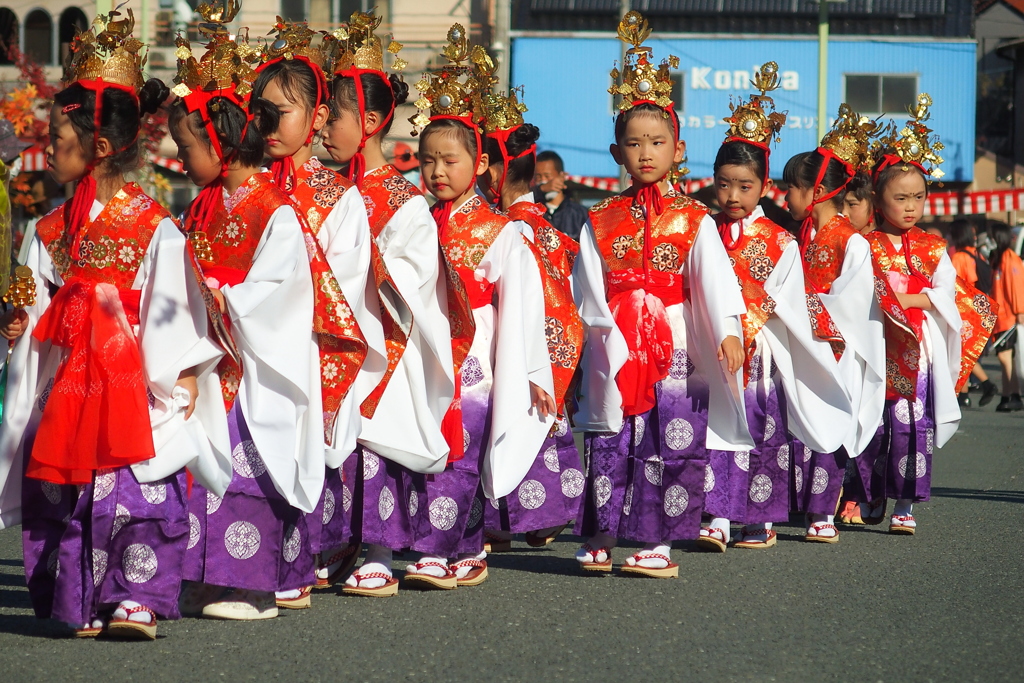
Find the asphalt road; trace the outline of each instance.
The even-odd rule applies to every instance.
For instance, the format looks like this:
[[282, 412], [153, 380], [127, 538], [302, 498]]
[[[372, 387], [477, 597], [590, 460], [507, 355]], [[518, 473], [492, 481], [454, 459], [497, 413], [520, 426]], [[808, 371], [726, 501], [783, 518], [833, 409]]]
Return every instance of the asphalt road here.
[[[845, 528], [838, 546], [804, 543], [799, 519], [778, 527], [780, 543], [768, 552], [730, 550], [724, 555], [699, 553], [689, 543], [677, 544], [673, 554], [681, 569], [679, 580], [581, 576], [572, 557], [580, 539], [566, 536], [548, 548], [534, 551], [520, 542], [512, 553], [490, 556], [491, 577], [483, 586], [446, 593], [403, 590], [393, 599], [367, 599], [318, 592], [311, 610], [287, 613], [269, 622], [231, 623], [190, 619], [161, 625], [158, 642], [77, 641], [60, 637], [58, 626], [33, 618], [23, 580], [19, 528], [0, 533], [0, 682], [43, 681], [349, 681], [411, 679], [423, 681], [566, 680], [647, 683], [672, 680], [843, 681], [1019, 681], [1024, 679], [1024, 565], [1020, 520], [1024, 509], [1024, 413], [998, 415], [989, 408], [968, 410], [958, 435], [935, 458], [932, 502], [914, 507], [920, 530], [915, 537], [890, 537], [883, 527]], [[614, 553], [618, 564], [629, 551], [622, 547]]]

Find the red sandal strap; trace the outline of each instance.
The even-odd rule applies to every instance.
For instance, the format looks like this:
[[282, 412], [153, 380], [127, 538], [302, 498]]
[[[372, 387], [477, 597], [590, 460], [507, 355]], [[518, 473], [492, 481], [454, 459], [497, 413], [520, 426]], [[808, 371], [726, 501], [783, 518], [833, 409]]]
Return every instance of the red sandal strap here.
[[712, 538], [715, 532], [721, 535], [721, 539], [724, 543], [726, 540], [726, 535], [724, 531], [718, 527], [703, 527], [700, 531], [705, 538]]
[[896, 515], [892, 515], [891, 519], [897, 521], [901, 522], [916, 521], [912, 515], [902, 516]]
[[325, 563], [319, 564], [318, 569], [324, 569], [345, 559], [351, 556], [354, 551], [359, 547], [357, 544], [350, 544], [343, 549], [334, 553]]
[[417, 571], [423, 568], [430, 567], [436, 567], [444, 570], [446, 573], [446, 577], [434, 577], [437, 578], [446, 578], [454, 575], [454, 573], [449, 565], [443, 564], [438, 562], [428, 561], [430, 562], [416, 563], [412, 565]]
[[126, 614], [124, 621], [128, 621], [131, 615], [144, 612], [149, 614], [151, 617], [151, 623], [155, 624], [157, 620], [157, 614], [151, 609], [142, 605], [134, 607], [125, 607], [119, 605], [119, 609], [123, 609]]
[[596, 558], [599, 553], [604, 552], [610, 559], [611, 555], [611, 549], [606, 547], [600, 547], [596, 549], [587, 543], [583, 543], [582, 547], [586, 552], [592, 555]]
[[360, 582], [365, 579], [383, 579], [387, 582], [393, 581], [393, 576], [382, 572], [368, 572], [370, 573], [361, 574], [357, 573], [353, 575], [357, 582], [357, 588]]
[[632, 555], [632, 558], [637, 562], [648, 559], [663, 559], [667, 564], [672, 564], [670, 558], [661, 554], [641, 551]]
[[829, 529], [833, 530], [838, 531], [837, 527], [833, 524], [830, 524], [819, 522], [813, 523], [810, 526], [811, 529], [820, 530], [825, 530]]
[[487, 566], [485, 561], [478, 560], [474, 558], [468, 558], [466, 559], [457, 561], [448, 566], [453, 570], [464, 567], [473, 567], [482, 568]]

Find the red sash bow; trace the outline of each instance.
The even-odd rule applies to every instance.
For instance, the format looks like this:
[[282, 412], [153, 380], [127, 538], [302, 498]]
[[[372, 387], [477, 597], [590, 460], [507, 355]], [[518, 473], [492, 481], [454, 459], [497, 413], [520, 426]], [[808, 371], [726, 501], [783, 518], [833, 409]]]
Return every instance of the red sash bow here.
[[40, 319], [33, 336], [36, 340], [69, 349], [67, 357], [58, 369], [48, 402], [42, 415], [25, 476], [59, 484], [83, 484], [92, 482], [94, 471], [129, 466], [155, 456], [146, 384], [138, 345], [130, 325], [138, 323], [141, 292], [137, 290], [120, 291], [111, 284], [71, 277], [60, 289]]
[[655, 403], [654, 385], [667, 376], [672, 362], [673, 345], [672, 330], [667, 317], [666, 306], [684, 303], [683, 278], [681, 274], [629, 268], [610, 272], [608, 276], [610, 308], [616, 323], [625, 336], [630, 355], [616, 378], [625, 415], [637, 415], [651, 409]]

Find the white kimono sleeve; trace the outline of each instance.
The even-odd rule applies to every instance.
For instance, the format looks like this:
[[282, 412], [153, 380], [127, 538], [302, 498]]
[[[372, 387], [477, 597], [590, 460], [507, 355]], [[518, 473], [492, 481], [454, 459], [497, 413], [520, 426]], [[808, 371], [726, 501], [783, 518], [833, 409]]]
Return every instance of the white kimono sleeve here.
[[[313, 311], [313, 286], [304, 237], [294, 210], [289, 206], [281, 206], [270, 216], [246, 279], [241, 284], [222, 288], [234, 338], [242, 358], [243, 373], [237, 400], [254, 442], [278, 492], [293, 506], [307, 513], [313, 510], [322, 494], [325, 471], [321, 384], [318, 348], [312, 329]], [[211, 435], [215, 447], [231, 452], [225, 420], [222, 433]]]
[[449, 449], [439, 426], [454, 397], [455, 386], [450, 327], [447, 315], [445, 277], [442, 273], [437, 228], [424, 198], [417, 196], [399, 208], [376, 239], [389, 272], [412, 315], [412, 325], [406, 348], [382, 395], [372, 419], [363, 418], [359, 442], [379, 454], [415, 472], [434, 473], [444, 470]]
[[543, 418], [532, 406], [530, 383], [536, 384], [550, 395], [554, 393], [551, 368], [544, 327], [545, 315], [543, 288], [537, 263], [514, 224], [508, 223], [491, 245], [478, 267], [476, 275], [495, 284], [498, 298], [495, 331], [490, 439], [483, 463], [481, 476], [484, 493], [492, 501], [511, 493], [529, 471], [554, 421], [553, 413]]
[[345, 191], [322, 224], [316, 237], [352, 311], [367, 346], [367, 355], [339, 411], [335, 424], [335, 430], [327, 451], [327, 465], [338, 469], [355, 448], [361, 425], [360, 406], [378, 385], [387, 370], [387, 354], [375, 280], [371, 271], [371, 235], [365, 205], [359, 192], [354, 186]]
[[577, 410], [572, 419], [576, 431], [588, 431], [606, 433], [616, 433], [621, 430], [623, 422], [622, 398], [614, 379], [628, 358], [629, 351], [626, 340], [614, 321], [607, 299], [605, 279], [606, 264], [597, 245], [589, 219], [581, 231], [579, 252], [574, 264], [572, 281], [575, 304], [583, 321], [585, 334], [579, 374], [580, 380]]
[[948, 255], [943, 253], [932, 279], [931, 287], [921, 291], [928, 296], [933, 308], [929, 311], [924, 311], [924, 339], [922, 343], [928, 345], [921, 357], [930, 359], [932, 376], [932, 396], [934, 403], [936, 427], [935, 444], [941, 448], [957, 430], [961, 416], [955, 388], [959, 377], [961, 358], [961, 335], [962, 320], [956, 305], [956, 272]]
[[761, 330], [779, 372], [785, 393], [789, 431], [812, 450], [827, 453], [837, 451], [852, 428], [853, 409], [830, 344], [818, 338], [812, 330], [806, 306], [805, 282], [798, 244], [793, 240], [786, 248], [765, 284], [765, 290], [775, 303], [774, 313]]
[[828, 293], [819, 296], [845, 342], [845, 350], [839, 362], [840, 373], [846, 386], [855, 417], [850, 432], [842, 441], [850, 457], [856, 457], [865, 449], [881, 423], [885, 400], [886, 377], [885, 364], [885, 346], [882, 312], [874, 293], [874, 275], [869, 244], [861, 235], [852, 235], [848, 242], [841, 274], [832, 284]]
[[0, 529], [20, 524], [26, 436], [35, 430], [41, 416], [39, 397], [54, 376], [62, 354], [48, 342], [41, 343], [31, 336], [42, 314], [50, 304], [50, 285], [61, 286], [63, 282], [39, 237], [35, 233], [27, 250], [25, 264], [32, 269], [36, 288], [35, 305], [26, 308], [28, 323], [25, 333], [16, 341], [8, 360], [8, 375], [0, 435]]
[[727, 336], [735, 336], [742, 341], [741, 317], [746, 309], [738, 283], [713, 218], [708, 214], [702, 219], [695, 239], [683, 267], [688, 299], [684, 309], [691, 317], [685, 321], [688, 339], [687, 352], [695, 358], [697, 370], [709, 384], [709, 403], [707, 448], [731, 451], [748, 450], [754, 447], [747, 425], [742, 386], [742, 367], [735, 373], [728, 372], [724, 361], [718, 361], [718, 349]]
[[[209, 337], [207, 310], [186, 249], [186, 238], [171, 219], [164, 219], [157, 227], [138, 272], [133, 288], [141, 289], [140, 322], [137, 334], [147, 385], [155, 400], [150, 412], [156, 456], [131, 467], [140, 482], [153, 482], [174, 474], [187, 466], [199, 483], [221, 497], [232, 479], [231, 455], [214, 449], [206, 433], [202, 418], [224, 413], [216, 365], [225, 352]], [[180, 373], [196, 367], [199, 393], [196, 412], [186, 421], [184, 415], [189, 403], [188, 391], [174, 387]], [[224, 418], [217, 416], [209, 425], [215, 431]], [[211, 408], [198, 411], [200, 405]]]

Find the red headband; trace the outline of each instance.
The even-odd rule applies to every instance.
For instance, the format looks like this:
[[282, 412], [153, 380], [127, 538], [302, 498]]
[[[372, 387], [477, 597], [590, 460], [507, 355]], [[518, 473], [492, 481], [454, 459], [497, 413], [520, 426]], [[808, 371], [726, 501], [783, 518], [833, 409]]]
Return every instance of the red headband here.
[[529, 148], [511, 158], [507, 149], [507, 142], [510, 136], [514, 132], [522, 126], [518, 125], [506, 130], [500, 130], [487, 134], [486, 137], [494, 140], [497, 142], [502, 153], [502, 161], [503, 171], [498, 183], [495, 200], [500, 205], [501, 193], [505, 183], [509, 167], [511, 162], [529, 155], [536, 155], [536, 144], [532, 144]]
[[929, 174], [921, 163], [914, 161], [908, 161], [903, 159], [897, 155], [891, 154], [887, 154], [882, 157], [882, 161], [877, 165], [873, 173], [873, 180], [877, 180], [878, 177], [885, 169], [898, 164], [907, 164], [916, 168], [927, 178]]
[[725, 143], [740, 142], [751, 145], [764, 151], [765, 153], [765, 179], [770, 178], [769, 171], [769, 165], [770, 149], [768, 143], [749, 140], [738, 136], [734, 136], [727, 139]]
[[225, 155], [217, 132], [212, 122], [209, 110], [210, 101], [218, 97], [223, 97], [238, 105], [246, 116], [246, 121], [241, 133], [239, 144], [244, 140], [253, 117], [245, 102], [234, 89], [222, 89], [211, 91], [194, 91], [181, 99], [188, 113], [199, 112], [212, 147], [221, 161], [221, 172], [217, 179], [202, 189], [188, 210], [187, 219], [189, 232], [204, 231], [219, 203], [224, 179], [227, 173], [230, 161]]
[[842, 164], [847, 174], [846, 180], [838, 187], [819, 198], [813, 199], [807, 208], [808, 214], [801, 227], [799, 241], [804, 256], [810, 243], [810, 232], [813, 225], [813, 219], [810, 212], [816, 204], [822, 203], [833, 198], [844, 190], [856, 173], [855, 168], [849, 163], [840, 158], [829, 148], [818, 147], [816, 151], [823, 157], [811, 192], [822, 183], [830, 161], [833, 159]]
[[[327, 104], [328, 85], [323, 69], [305, 56], [295, 54], [291, 59], [304, 62], [313, 73], [316, 81], [316, 98], [313, 108], [313, 114], [309, 132], [304, 145], [308, 145], [312, 143], [315, 132], [316, 109], [322, 104]], [[275, 159], [271, 165], [271, 171], [274, 182], [279, 188], [290, 194], [294, 191], [295, 183], [295, 170], [293, 158], [289, 156], [282, 159]], [[255, 69], [257, 74], [261, 73], [272, 64], [285, 61], [284, 56], [267, 61]]]
[[[87, 164], [85, 175], [80, 179], [72, 199], [65, 204], [64, 212], [65, 226], [72, 238], [71, 249], [71, 256], [76, 261], [81, 259], [81, 230], [88, 221], [89, 213], [96, 196], [96, 182], [92, 174], [96, 165], [100, 160], [95, 157], [95, 147], [100, 135], [102, 116], [102, 98], [104, 90], [111, 88], [126, 92], [131, 95], [138, 106], [138, 96], [133, 87], [107, 82], [100, 79], [93, 80], [80, 80], [76, 82], [85, 89], [95, 93], [93, 159]], [[68, 105], [61, 110], [64, 114], [77, 109], [82, 105]], [[135, 138], [127, 146], [115, 152], [112, 156], [118, 154], [134, 144]]]
[[365, 172], [365, 158], [362, 152], [368, 140], [381, 131], [389, 124], [395, 113], [394, 98], [385, 119], [370, 133], [365, 133], [365, 119], [366, 109], [365, 96], [361, 79], [362, 74], [372, 74], [380, 77], [388, 88], [392, 90], [389, 77], [382, 71], [353, 67], [335, 73], [339, 77], [348, 77], [353, 79], [357, 98], [361, 138], [356, 153], [350, 161], [348, 172], [348, 178], [361, 188], [362, 179]]

